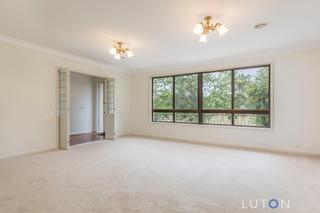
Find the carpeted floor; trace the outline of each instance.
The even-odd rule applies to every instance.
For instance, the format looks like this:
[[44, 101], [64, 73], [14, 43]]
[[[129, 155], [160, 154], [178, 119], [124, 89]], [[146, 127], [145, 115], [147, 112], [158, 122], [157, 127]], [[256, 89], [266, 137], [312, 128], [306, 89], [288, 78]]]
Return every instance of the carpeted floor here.
[[[313, 213], [320, 212], [320, 159], [307, 158], [220, 148], [133, 137], [126, 137], [110, 142], [100, 142], [90, 143], [74, 147], [67, 151], [55, 151], [0, 160], [0, 213], [18, 212], [39, 213], [88, 213], [92, 212], [105, 213], [148, 213], [169, 212], [198, 213], [215, 212], [220, 213], [257, 212], [270, 212]], [[290, 209], [285, 208], [277, 209], [264, 208], [260, 205], [255, 209], [242, 209], [242, 200], [248, 205], [249, 200], [268, 199], [272, 198], [286, 200], [290, 200]]]

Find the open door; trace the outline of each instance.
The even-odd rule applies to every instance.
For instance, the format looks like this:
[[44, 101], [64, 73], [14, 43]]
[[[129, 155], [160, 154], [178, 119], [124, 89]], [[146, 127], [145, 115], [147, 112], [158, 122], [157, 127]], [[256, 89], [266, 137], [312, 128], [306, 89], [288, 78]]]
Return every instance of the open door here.
[[105, 138], [108, 139], [113, 140], [116, 138], [115, 125], [115, 115], [114, 110], [115, 112], [114, 103], [114, 80], [112, 79], [105, 79], [104, 86], [105, 86], [104, 108], [104, 122]]
[[104, 104], [105, 100], [104, 93], [104, 80], [100, 82], [99, 80], [94, 81], [96, 82], [96, 113], [95, 117], [96, 123], [96, 127], [95, 131], [98, 133], [104, 133]]
[[59, 148], [62, 149], [69, 149], [70, 147], [70, 73], [71, 72], [66, 69], [59, 69]]

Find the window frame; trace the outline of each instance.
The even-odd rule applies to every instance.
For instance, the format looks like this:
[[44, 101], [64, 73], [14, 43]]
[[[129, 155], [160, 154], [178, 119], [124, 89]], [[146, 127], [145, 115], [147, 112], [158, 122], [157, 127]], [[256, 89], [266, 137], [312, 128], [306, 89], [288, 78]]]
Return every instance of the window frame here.
[[[271, 100], [271, 64], [264, 64], [260, 65], [241, 67], [210, 71], [197, 72], [181, 74], [170, 75], [160, 76], [151, 77], [151, 122], [154, 123], [184, 124], [199, 125], [222, 126], [240, 127], [259, 128], [271, 129]], [[268, 67], [268, 109], [255, 110], [247, 109], [234, 109], [235, 89], [235, 71], [237, 70], [255, 68], [259, 68], [262, 67]], [[209, 73], [220, 72], [227, 72], [231, 72], [231, 109], [203, 109], [203, 74]], [[198, 109], [175, 109], [175, 77], [180, 76], [195, 75], [196, 73], [198, 81], [197, 87], [198, 103]], [[172, 109], [154, 109], [154, 79], [163, 78], [167, 78], [169, 77], [173, 77], [172, 94]], [[268, 126], [259, 126], [239, 125], [235, 125], [235, 114], [268, 115], [269, 120]], [[231, 114], [231, 124], [215, 124], [203, 123], [203, 113], [222, 113]], [[198, 123], [176, 122], [175, 120], [175, 113], [198, 113]], [[164, 121], [154, 121], [154, 112], [171, 113], [173, 117], [172, 122]]]

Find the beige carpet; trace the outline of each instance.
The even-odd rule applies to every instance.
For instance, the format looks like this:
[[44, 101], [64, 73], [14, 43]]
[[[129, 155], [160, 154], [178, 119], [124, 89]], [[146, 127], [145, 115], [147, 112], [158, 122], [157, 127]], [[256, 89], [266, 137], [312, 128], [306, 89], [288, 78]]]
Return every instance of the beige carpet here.
[[[0, 160], [0, 213], [18, 212], [39, 213], [86, 213], [95, 212], [104, 213], [137, 212], [148, 213], [169, 212], [204, 213], [209, 212], [226, 213], [249, 212], [270, 212], [315, 213], [320, 212], [320, 159], [294, 157], [271, 154], [211, 147], [131, 137], [125, 137], [113, 142], [98, 142], [79, 146], [67, 151], [55, 151], [32, 155]], [[258, 207], [257, 209], [242, 209], [241, 204], [242, 200], [270, 199], [271, 198], [290, 200], [290, 208], [274, 209]]]

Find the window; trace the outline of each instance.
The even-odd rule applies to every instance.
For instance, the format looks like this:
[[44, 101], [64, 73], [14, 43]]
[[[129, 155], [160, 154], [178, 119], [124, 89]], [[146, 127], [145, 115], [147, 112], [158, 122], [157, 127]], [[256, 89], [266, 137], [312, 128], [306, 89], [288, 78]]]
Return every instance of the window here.
[[261, 127], [267, 128], [270, 127], [270, 66], [267, 65], [253, 67], [232, 69], [220, 71], [205, 72], [171, 76], [152, 78], [152, 121], [157, 122], [184, 123], [201, 124]]
[[[168, 77], [166, 78], [159, 78], [153, 79], [153, 87], [156, 88], [153, 92], [153, 109], [173, 109], [173, 77]], [[173, 112], [161, 111], [159, 112], [154, 112], [153, 115], [153, 121], [162, 122], [173, 122]]]

